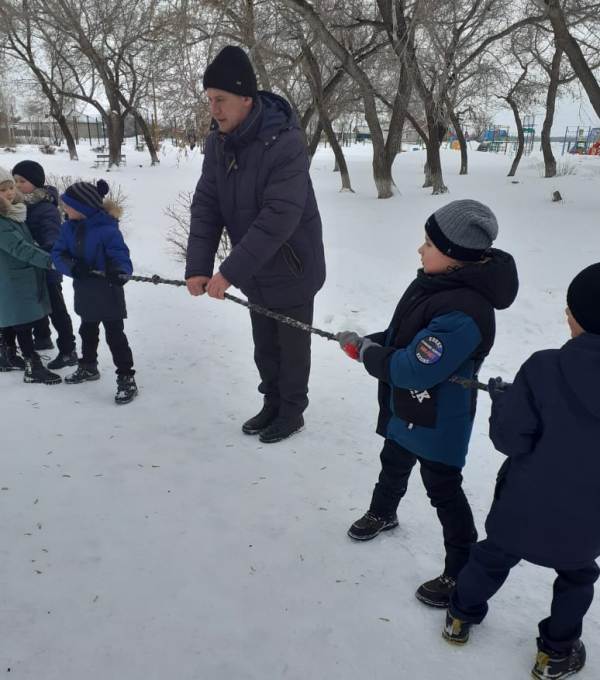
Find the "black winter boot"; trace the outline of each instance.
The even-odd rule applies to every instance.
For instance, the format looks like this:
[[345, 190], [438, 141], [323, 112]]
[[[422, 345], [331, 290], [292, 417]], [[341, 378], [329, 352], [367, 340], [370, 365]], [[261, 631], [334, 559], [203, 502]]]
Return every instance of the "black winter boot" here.
[[577, 640], [574, 644], [570, 652], [562, 654], [546, 649], [542, 640], [537, 638], [538, 651], [535, 664], [532, 670], [532, 676], [540, 680], [557, 680], [571, 676], [578, 672], [584, 667], [586, 659], [586, 652], [584, 644], [581, 640]]
[[450, 595], [456, 584], [455, 578], [442, 574], [441, 576], [424, 583], [418, 588], [415, 594], [418, 600], [429, 606], [439, 608], [447, 608], [449, 604]]
[[242, 426], [242, 430], [245, 434], [252, 435], [258, 434], [273, 422], [273, 421], [277, 416], [278, 412], [278, 408], [272, 405], [265, 404], [259, 413], [245, 422]]
[[89, 365], [80, 364], [75, 372], [65, 378], [65, 384], [79, 384], [88, 381], [95, 381], [101, 377], [96, 365], [89, 364]]
[[54, 370], [60, 369], [69, 366], [76, 366], [78, 363], [78, 359], [77, 354], [74, 350], [70, 353], [66, 354], [59, 353], [56, 358], [49, 362], [47, 365], [48, 368]]
[[449, 611], [447, 610], [445, 624], [442, 634], [443, 638], [452, 643], [461, 645], [466, 643], [468, 641], [470, 628], [472, 624], [453, 617]]
[[54, 348], [54, 344], [50, 335], [46, 337], [37, 338], [39, 337], [34, 338], [34, 348], [38, 351], [49, 350]]
[[117, 392], [115, 396], [115, 403], [120, 405], [130, 403], [138, 393], [138, 389], [133, 375], [117, 375]]
[[23, 358], [17, 354], [16, 349], [8, 347], [4, 341], [0, 338], [0, 372], [7, 372], [17, 370], [25, 370], [25, 362]]
[[23, 379], [25, 383], [38, 383], [50, 385], [54, 384], [58, 384], [62, 382], [62, 378], [58, 375], [48, 370], [42, 363], [40, 358], [36, 353], [30, 358], [25, 358], [25, 371]]
[[300, 431], [304, 426], [304, 420], [302, 415], [295, 418], [286, 418], [278, 416], [264, 429], [260, 431], [259, 440], [263, 443], [275, 443], [283, 440]]
[[362, 541], [370, 540], [374, 538], [383, 531], [386, 531], [398, 526], [398, 520], [396, 515], [383, 516], [379, 516], [369, 510], [359, 519], [354, 522], [348, 530], [347, 535], [355, 540]]

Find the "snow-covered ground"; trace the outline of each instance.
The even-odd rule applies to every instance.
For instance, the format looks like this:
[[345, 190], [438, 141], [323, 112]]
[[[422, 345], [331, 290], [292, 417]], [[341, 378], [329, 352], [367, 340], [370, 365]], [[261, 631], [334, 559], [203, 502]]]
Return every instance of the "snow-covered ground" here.
[[[350, 680], [526, 678], [533, 663], [538, 620], [548, 614], [553, 573], [528, 564], [519, 565], [491, 604], [490, 614], [465, 648], [450, 647], [440, 636], [443, 613], [423, 607], [413, 596], [416, 586], [442, 571], [442, 532], [416, 473], [401, 505], [399, 528], [363, 545], [350, 542], [345, 529], [366, 509], [379, 467], [380, 440], [373, 432], [377, 409], [375, 381], [333, 344], [315, 336], [309, 411], [305, 431], [282, 444], [264, 445], [240, 432], [240, 424], [260, 407], [247, 311], [232, 303], [191, 297], [183, 289], [130, 282], [126, 290], [130, 318], [126, 324], [138, 370], [139, 398], [126, 408], [113, 405], [114, 373], [106, 345], [101, 343], [102, 380], [88, 385], [26, 386], [18, 373], [0, 375], [3, 421], [0, 472], [0, 675], [17, 680]], [[324, 225], [329, 280], [316, 300], [315, 325], [330, 330], [376, 331], [385, 327], [400, 295], [415, 273], [425, 217], [448, 200], [471, 196], [491, 205], [502, 226], [497, 246], [513, 253], [520, 269], [521, 291], [512, 309], [498, 314], [498, 338], [481, 376], [510, 376], [534, 350], [560, 345], [568, 338], [564, 314], [566, 286], [578, 269], [600, 258], [600, 158], [568, 158], [577, 174], [543, 180], [538, 157], [525, 158], [515, 182], [505, 176], [511, 161], [507, 156], [472, 152], [470, 176], [458, 177], [459, 153], [444, 151], [445, 175], [451, 194], [437, 197], [421, 187], [424, 152], [407, 152], [397, 159], [394, 172], [400, 195], [378, 202], [370, 175], [370, 147], [357, 146], [347, 151], [355, 194], [341, 193], [329, 149], [320, 149], [311, 168]], [[147, 156], [128, 148], [128, 166], [107, 173], [91, 169], [93, 152], [82, 146], [80, 163], [72, 163], [63, 155], [43, 156], [35, 149], [0, 155], [0, 166], [31, 157], [43, 162], [48, 173], [116, 181], [128, 196], [128, 215], [124, 227], [137, 273], [182, 278], [184, 268], [167, 252], [165, 207], [194, 186], [201, 169], [201, 155], [184, 157], [166, 147], [160, 167], [150, 168]], [[488, 398], [482, 395], [465, 472], [465, 485], [481, 532], [501, 458], [487, 438]], [[600, 600], [595, 601], [586, 619], [584, 633], [590, 659], [581, 679], [598, 677], [600, 662]], [[563, 203], [550, 202], [555, 188], [562, 192]], [[72, 299], [70, 283], [65, 284], [66, 299]]]

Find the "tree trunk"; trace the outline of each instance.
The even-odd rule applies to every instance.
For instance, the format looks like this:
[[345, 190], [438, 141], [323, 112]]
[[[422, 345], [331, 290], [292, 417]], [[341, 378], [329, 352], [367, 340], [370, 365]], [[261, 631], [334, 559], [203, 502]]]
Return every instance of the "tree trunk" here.
[[554, 33], [557, 46], [564, 50], [574, 71], [582, 84], [596, 113], [600, 118], [600, 86], [587, 62], [583, 53], [576, 40], [569, 32], [565, 16], [559, 0], [544, 0], [543, 4], [547, 9]]
[[335, 157], [336, 167], [341, 173], [342, 184], [341, 191], [349, 191], [353, 192], [351, 185], [349, 173], [343, 151], [339, 143], [334, 131], [324, 97], [322, 78], [320, 69], [317, 60], [308, 43], [302, 40], [302, 50], [308, 83], [313, 96], [313, 101], [318, 111], [320, 122], [326, 134], [328, 140], [331, 145]]
[[374, 145], [373, 152], [373, 174], [374, 180], [378, 193], [378, 199], [384, 199], [389, 198], [393, 196], [393, 180], [391, 170], [391, 165], [384, 145]]
[[517, 129], [518, 137], [518, 142], [516, 154], [508, 174], [509, 178], [515, 176], [518, 167], [524, 151], [525, 141], [523, 126], [517, 104], [512, 97], [507, 97], [506, 99], [510, 106], [513, 112]]
[[309, 158], [311, 161], [315, 154], [319, 144], [323, 130], [323, 126], [319, 118], [316, 128], [308, 145], [308, 150]]
[[547, 93], [546, 102], [546, 115], [543, 123], [541, 135], [541, 145], [544, 159], [545, 171], [545, 177], [550, 178], [556, 176], [557, 168], [556, 160], [553, 154], [551, 146], [551, 130], [554, 118], [557, 93], [559, 84], [560, 74], [560, 66], [563, 53], [562, 48], [557, 47], [553, 56], [550, 73], [550, 80]]
[[70, 159], [75, 161], [79, 160], [76, 146], [74, 138], [69, 128], [65, 116], [61, 113], [53, 112], [51, 114], [59, 126], [68, 148]]
[[138, 125], [142, 133], [142, 135], [146, 143], [151, 159], [151, 167], [160, 164], [160, 161], [157, 154], [157, 150], [149, 126], [139, 112], [135, 109], [131, 109], [130, 111]]
[[114, 165], [119, 166], [121, 161], [120, 161], [124, 132], [124, 128], [122, 116], [116, 110], [111, 110], [107, 116], [106, 122], [109, 151], [109, 168]]
[[461, 127], [459, 117], [450, 106], [447, 106], [449, 118], [455, 130], [460, 147], [461, 160], [460, 175], [468, 175], [468, 150], [466, 138]]
[[428, 128], [427, 149], [427, 160], [425, 168], [425, 179], [424, 188], [432, 186], [432, 194], [436, 195], [449, 192], [444, 183], [440, 153], [440, 124], [429, 110], [426, 115]]
[[352, 188], [348, 169], [345, 157], [334, 131], [330, 120], [326, 119], [322, 124], [334, 154], [336, 166], [333, 171], [340, 171], [342, 184], [341, 191], [349, 191], [354, 193]]
[[403, 62], [401, 65], [397, 90], [392, 109], [389, 125], [388, 134], [385, 145], [386, 153], [386, 162], [389, 167], [391, 177], [393, 164], [396, 156], [401, 150], [403, 130], [407, 115], [407, 108], [411, 93], [412, 87], [412, 83], [406, 66]]

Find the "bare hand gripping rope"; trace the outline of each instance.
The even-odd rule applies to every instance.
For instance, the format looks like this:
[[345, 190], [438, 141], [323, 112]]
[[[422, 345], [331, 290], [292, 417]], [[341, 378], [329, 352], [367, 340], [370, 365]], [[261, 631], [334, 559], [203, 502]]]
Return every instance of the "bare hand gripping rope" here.
[[[285, 324], [299, 329], [337, 342], [337, 335], [317, 328], [284, 315], [278, 313], [225, 292], [224, 298], [245, 307], [256, 313], [266, 316]], [[185, 287], [187, 283], [183, 280], [178, 280], [166, 279], [156, 275], [150, 276], [128, 275], [122, 274], [123, 280], [150, 283], [156, 285], [161, 284], [170, 285], [178, 287]], [[460, 385], [466, 389], [477, 389], [488, 392], [489, 390], [487, 385], [476, 380], [455, 375], [450, 377], [449, 381]], [[104, 277], [104, 272], [98, 271], [92, 271], [92, 275]]]

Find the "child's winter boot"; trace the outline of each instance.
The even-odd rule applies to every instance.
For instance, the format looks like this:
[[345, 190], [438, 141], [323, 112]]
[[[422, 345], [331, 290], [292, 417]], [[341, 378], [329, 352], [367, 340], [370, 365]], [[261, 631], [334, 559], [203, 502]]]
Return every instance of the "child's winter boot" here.
[[471, 623], [463, 621], [451, 615], [450, 611], [447, 610], [445, 624], [442, 634], [443, 638], [454, 644], [465, 644], [468, 640]]
[[51, 361], [47, 365], [47, 367], [53, 370], [60, 369], [66, 367], [74, 366], [78, 365], [78, 360], [77, 353], [73, 351], [65, 354], [59, 352], [59, 354]]
[[6, 372], [16, 370], [25, 370], [25, 361], [17, 353], [16, 349], [8, 346], [2, 337], [0, 337], [0, 372]]
[[25, 383], [38, 383], [50, 385], [54, 384], [58, 384], [62, 382], [62, 378], [58, 375], [48, 370], [42, 363], [41, 359], [37, 354], [33, 354], [32, 356], [25, 359], [25, 371], [23, 379]]
[[418, 600], [431, 607], [447, 608], [449, 604], [450, 595], [456, 584], [456, 580], [450, 576], [443, 574], [441, 576], [424, 583], [418, 588], [415, 594]]
[[79, 384], [88, 381], [94, 381], [100, 379], [100, 374], [95, 364], [84, 364], [80, 363], [76, 371], [65, 378], [65, 383], [70, 384]]
[[117, 391], [115, 397], [115, 403], [120, 405], [130, 403], [138, 393], [138, 389], [133, 375], [117, 375]]
[[540, 680], [558, 680], [572, 676], [584, 667], [586, 659], [586, 652], [584, 644], [580, 639], [576, 641], [569, 652], [560, 653], [551, 650], [545, 646], [542, 640], [537, 638], [538, 651], [534, 668], [532, 670], [532, 676]]
[[398, 520], [396, 515], [380, 516], [369, 510], [360, 518], [353, 523], [347, 532], [348, 536], [357, 541], [365, 541], [373, 539], [380, 533], [398, 526]]

